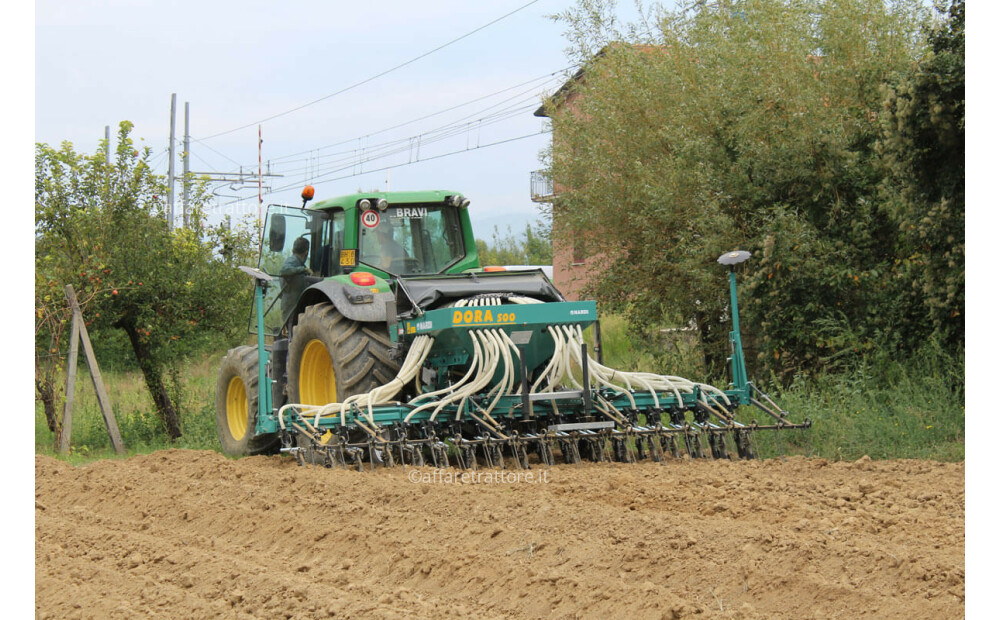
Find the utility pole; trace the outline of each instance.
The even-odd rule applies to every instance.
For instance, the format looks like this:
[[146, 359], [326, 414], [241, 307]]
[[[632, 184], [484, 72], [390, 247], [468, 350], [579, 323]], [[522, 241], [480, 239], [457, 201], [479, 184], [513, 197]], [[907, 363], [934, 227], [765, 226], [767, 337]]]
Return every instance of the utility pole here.
[[183, 157], [183, 198], [182, 202], [183, 216], [183, 224], [184, 228], [188, 228], [189, 198], [189, 193], [190, 179], [189, 175], [190, 169], [189, 165], [190, 145], [189, 122], [189, 102], [185, 102]]
[[168, 205], [167, 214], [168, 230], [173, 230], [174, 209], [174, 205], [175, 141], [176, 93], [172, 93], [171, 98], [170, 116], [168, 182], [167, 193], [168, 191]]
[[[190, 111], [189, 102], [185, 102], [184, 134], [182, 159], [183, 163], [183, 186], [182, 195], [183, 225], [186, 229], [189, 225], [190, 196], [189, 192], [191, 179], [195, 178], [212, 183], [221, 183], [236, 186], [246, 187], [255, 182], [258, 190], [258, 222], [262, 216], [263, 191], [265, 187], [270, 191], [270, 186], [263, 185], [263, 178], [282, 177], [283, 175], [270, 173], [270, 163], [265, 174], [262, 163], [262, 128], [258, 125], [258, 171], [255, 176], [250, 170], [244, 173], [242, 165], [238, 173], [201, 172], [190, 170]], [[174, 124], [176, 100], [176, 94], [172, 94], [171, 104], [170, 161], [168, 166], [169, 204], [169, 221], [172, 229], [174, 206], [173, 190], [175, 182], [174, 175]]]
[[258, 207], [258, 225], [262, 226], [262, 205], [263, 201], [262, 184], [263, 179], [262, 158], [262, 134], [261, 125], [258, 125]]

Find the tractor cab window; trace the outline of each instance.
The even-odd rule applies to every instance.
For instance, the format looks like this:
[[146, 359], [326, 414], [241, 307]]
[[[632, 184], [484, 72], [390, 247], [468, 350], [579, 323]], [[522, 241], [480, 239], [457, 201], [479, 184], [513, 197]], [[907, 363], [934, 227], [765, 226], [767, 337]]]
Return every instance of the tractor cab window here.
[[324, 241], [321, 252], [317, 252], [313, 269], [324, 277], [328, 277], [342, 274], [343, 270], [340, 261], [340, 254], [345, 244], [345, 214], [343, 210], [338, 209], [331, 212], [327, 212], [328, 216], [323, 222], [322, 233], [321, 237]]
[[458, 209], [438, 204], [417, 204], [389, 208], [384, 211], [368, 211], [360, 213], [360, 261], [374, 268], [397, 275], [432, 274], [440, 273], [465, 256], [465, 251]]
[[[272, 204], [268, 209], [264, 230], [258, 268], [275, 278], [267, 289], [264, 306], [265, 310], [265, 332], [272, 335], [278, 334], [285, 322], [290, 316], [302, 292], [311, 284], [332, 273], [333, 267], [331, 242], [336, 226], [337, 219], [320, 212]], [[256, 315], [251, 320], [251, 331], [256, 331]], [[342, 235], [344, 218], [340, 211], [340, 229]]]

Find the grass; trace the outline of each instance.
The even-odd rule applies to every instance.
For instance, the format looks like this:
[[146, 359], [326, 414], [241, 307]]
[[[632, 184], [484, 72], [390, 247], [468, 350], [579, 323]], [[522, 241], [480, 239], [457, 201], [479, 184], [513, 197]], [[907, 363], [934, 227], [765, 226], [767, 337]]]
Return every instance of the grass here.
[[948, 360], [930, 353], [901, 362], [882, 362], [876, 367], [863, 365], [846, 375], [820, 377], [813, 381], [800, 381], [779, 395], [782, 406], [802, 417], [813, 420], [814, 428], [808, 432], [808, 448], [817, 455], [838, 460], [854, 460], [866, 455], [874, 459], [914, 458], [947, 461], [960, 461], [965, 459], [964, 428], [965, 420], [964, 379], [954, 377], [964, 375], [964, 367], [951, 367]]
[[[855, 460], [866, 455], [874, 459], [924, 459], [961, 462], [965, 457], [964, 364], [953, 360], [931, 345], [923, 351], [903, 361], [877, 354], [847, 373], [798, 378], [787, 388], [768, 387], [757, 382], [797, 423], [809, 418], [814, 426], [806, 431], [756, 433], [756, 439], [761, 456], [800, 454], [836, 460]], [[651, 342], [629, 335], [623, 318], [612, 316], [601, 318], [605, 365], [624, 370], [643, 370], [682, 376], [698, 381], [707, 381], [697, 348], [675, 335]], [[751, 407], [743, 407], [739, 418], [746, 423], [755, 418], [762, 424], [770, 423], [771, 417]]]
[[[76, 464], [104, 458], [120, 458], [172, 448], [220, 450], [216, 433], [214, 408], [216, 372], [224, 351], [184, 364], [178, 369], [177, 382], [172, 391], [180, 416], [183, 436], [174, 442], [169, 440], [139, 371], [102, 370], [102, 376], [127, 453], [121, 457], [114, 453], [98, 403], [91, 378], [85, 367], [79, 368], [74, 393], [74, 405], [70, 455], [64, 458], [69, 462]], [[36, 401], [35, 412], [35, 453], [58, 456], [53, 433], [49, 431], [41, 403]]]
[[[801, 454], [835, 460], [855, 460], [866, 455], [874, 459], [914, 458], [947, 461], [964, 461], [964, 366], [931, 348], [903, 362], [886, 356], [864, 363], [846, 374], [797, 378], [789, 388], [764, 388], [797, 422], [809, 417], [814, 427], [807, 431], [756, 434], [760, 455]], [[108, 368], [103, 374], [128, 456], [170, 448], [219, 450], [214, 418], [216, 372], [222, 356], [221, 351], [179, 367], [174, 392], [180, 396], [178, 403], [184, 435], [174, 443], [168, 440], [140, 373]], [[668, 334], [651, 342], [629, 335], [622, 318], [601, 317], [604, 365], [625, 370], [644, 370], [704, 380], [698, 350], [684, 337]], [[71, 454], [65, 459], [76, 464], [102, 458], [115, 458], [86, 368], [81, 367], [76, 384]], [[48, 430], [40, 402], [35, 405], [35, 453], [55, 455], [53, 434]], [[768, 421], [766, 414], [742, 407], [744, 421], [754, 416], [762, 424]]]
[[[629, 332], [625, 319], [616, 315], [609, 315], [600, 317], [604, 365], [615, 369], [657, 371], [666, 374], [695, 378], [704, 377], [705, 371], [703, 361], [689, 332], [669, 332], [658, 330], [649, 336], [637, 336]], [[588, 343], [593, 341], [592, 328], [588, 328], [584, 336]]]

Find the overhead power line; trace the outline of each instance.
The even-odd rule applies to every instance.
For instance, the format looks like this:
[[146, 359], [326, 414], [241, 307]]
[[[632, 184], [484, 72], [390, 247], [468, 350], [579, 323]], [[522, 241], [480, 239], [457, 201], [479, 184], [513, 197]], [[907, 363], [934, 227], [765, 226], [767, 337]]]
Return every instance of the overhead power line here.
[[515, 14], [539, 1], [540, 0], [531, 0], [531, 1], [506, 14], [499, 17], [475, 29], [433, 49], [384, 71], [334, 92], [286, 111], [222, 132], [203, 138], [199, 141], [208, 140], [251, 127], [292, 113], [349, 91], [375, 80], [435, 53]]
[[[289, 175], [299, 172], [328, 166], [340, 162], [354, 160], [359, 164], [387, 150], [400, 151], [410, 150], [463, 134], [470, 134], [490, 125], [521, 116], [537, 108], [537, 101], [532, 97], [529, 101], [521, 100], [495, 111], [486, 113], [490, 108], [478, 112], [483, 116], [470, 115], [418, 134], [377, 143], [360, 142], [358, 146], [315, 156], [307, 160], [300, 159], [285, 161], [285, 165], [307, 162], [306, 166], [290, 167], [281, 167], [282, 172]], [[269, 160], [269, 164], [275, 164], [275, 160]]]
[[[397, 145], [406, 145], [408, 149], [415, 145], [423, 145], [458, 134], [475, 131], [485, 126], [536, 108], [541, 94], [566, 71], [574, 68], [570, 66], [532, 79], [405, 122], [360, 136], [299, 152], [268, 159], [269, 166], [279, 167], [285, 175], [330, 166], [331, 160], [335, 162], [358, 157], [369, 157], [372, 153]], [[367, 142], [369, 138], [485, 100], [531, 84], [537, 84], [471, 113], [470, 113], [418, 134], [372, 144]], [[356, 145], [330, 152], [333, 148], [351, 144]], [[250, 165], [242, 165], [240, 170], [249, 169]], [[307, 158], [291, 158], [308, 154]]]
[[547, 84], [567, 72], [577, 68], [579, 65], [572, 65], [561, 69], [550, 72], [526, 81], [494, 92], [489, 94], [480, 96], [447, 108], [361, 136], [344, 140], [334, 143], [269, 159], [272, 163], [278, 162], [302, 155], [306, 155], [371, 137], [377, 135], [434, 117], [490, 98], [509, 91], [543, 80]]
[[355, 148], [314, 158], [308, 165], [293, 168], [277, 167], [284, 176], [295, 176], [299, 173], [306, 172], [309, 179], [321, 176], [330, 170], [340, 170], [353, 167], [360, 167], [367, 163], [383, 159], [401, 153], [410, 153], [410, 162], [421, 160], [420, 151], [438, 142], [464, 135], [470, 136], [482, 129], [524, 114], [537, 107], [537, 103], [533, 103], [515, 108], [508, 108], [480, 118], [460, 124], [449, 124], [425, 133], [376, 144], [368, 144]]
[[[314, 182], [351, 169], [349, 174], [335, 178], [335, 180], [417, 163], [526, 138], [543, 132], [482, 144], [479, 135], [484, 128], [524, 115], [537, 107], [537, 91], [530, 89], [513, 95], [423, 133], [389, 140], [377, 144], [361, 143], [356, 147], [312, 157], [307, 160], [285, 160], [279, 168], [281, 176], [298, 177], [300, 173], [305, 173], [305, 182]], [[441, 154], [427, 155], [424, 151], [436, 143], [462, 136], [467, 136], [465, 148]], [[365, 168], [367, 164], [380, 161], [386, 162], [395, 156], [407, 153], [409, 157], [378, 168]], [[268, 190], [269, 194], [296, 187], [297, 183]], [[216, 206], [226, 206], [241, 201], [237, 200]], [[294, 165], [304, 161], [309, 163], [305, 166]], [[363, 140], [375, 133], [356, 139]], [[269, 160], [269, 170], [274, 161]], [[510, 91], [511, 87], [499, 92]]]
[[238, 166], [242, 166], [239, 162], [213, 148], [201, 140], [192, 137], [191, 140], [196, 142], [220, 156], [228, 160]]
[[[321, 179], [345, 170], [355, 169], [351, 174], [339, 178], [344, 178], [435, 159], [443, 155], [428, 155], [420, 153], [436, 143], [466, 135], [466, 147], [444, 155], [455, 154], [504, 143], [508, 141], [522, 139], [527, 136], [482, 144], [479, 137], [482, 130], [493, 125], [521, 116], [537, 107], [537, 86], [516, 93], [482, 108], [419, 134], [389, 140], [379, 143], [360, 142], [356, 147], [314, 156], [307, 159], [286, 159], [276, 167], [281, 174], [271, 174], [273, 160], [268, 161], [268, 176], [296, 176], [305, 172], [305, 183], [315, 179]], [[486, 99], [544, 79], [543, 86], [549, 83], [558, 72], [548, 74], [470, 101], [467, 104]], [[383, 160], [409, 152], [409, 160], [400, 161], [383, 168], [364, 170], [366, 164]], [[326, 148], [363, 140], [388, 130], [383, 130], [322, 148]], [[241, 179], [254, 177], [249, 167], [244, 166], [240, 170]], [[266, 192], [270, 194], [297, 185], [293, 184]], [[439, 115], [434, 113], [415, 120], [420, 120]], [[453, 110], [466, 104], [460, 104], [447, 109]], [[315, 153], [320, 149], [312, 149], [306, 153]], [[399, 127], [410, 123], [402, 123], [394, 127]], [[308, 161], [306, 166], [296, 165]]]
[[[475, 150], [501, 145], [549, 133], [549, 131], [540, 131], [532, 133], [496, 141], [491, 143], [478, 145], [474, 147], [469, 147], [441, 154], [421, 158], [415, 161], [399, 164], [388, 165], [383, 167], [345, 175], [333, 178], [327, 178], [328, 176], [337, 172], [345, 170], [354, 166], [345, 166], [337, 170], [333, 170], [322, 175], [313, 178], [314, 182], [319, 180], [332, 181], [344, 179], [374, 172], [379, 172], [391, 169], [438, 159]], [[275, 192], [297, 187], [296, 183], [274, 189]]]
[[[422, 158], [418, 160], [405, 163], [389, 165], [360, 172], [346, 174], [338, 177], [328, 178], [329, 176], [353, 167], [353, 165], [346, 165], [313, 178], [314, 182], [318, 180], [331, 181], [341, 180], [357, 176], [399, 168], [468, 152], [514, 142], [533, 137], [550, 133], [550, 131], [541, 131], [532, 133], [466, 148]], [[268, 195], [300, 186], [301, 185], [294, 183], [274, 188], [264, 195]], [[213, 206], [209, 209], [218, 209], [240, 203], [251, 198], [242, 198]]]

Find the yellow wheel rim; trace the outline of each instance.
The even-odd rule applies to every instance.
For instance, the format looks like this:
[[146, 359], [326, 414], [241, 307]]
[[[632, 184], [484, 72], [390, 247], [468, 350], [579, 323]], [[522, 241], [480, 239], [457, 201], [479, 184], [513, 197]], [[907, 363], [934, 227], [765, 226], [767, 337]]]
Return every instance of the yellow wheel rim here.
[[317, 339], [313, 339], [307, 343], [302, 355], [299, 376], [299, 399], [302, 404], [317, 405], [323, 405], [337, 401], [336, 379], [329, 354], [324, 343]]
[[236, 376], [230, 380], [227, 388], [226, 407], [226, 415], [229, 431], [234, 440], [241, 440], [246, 433], [248, 425], [248, 402], [244, 383], [240, 377]]

